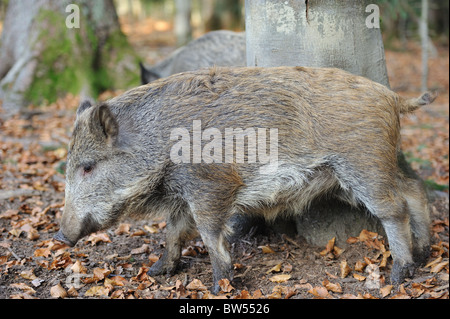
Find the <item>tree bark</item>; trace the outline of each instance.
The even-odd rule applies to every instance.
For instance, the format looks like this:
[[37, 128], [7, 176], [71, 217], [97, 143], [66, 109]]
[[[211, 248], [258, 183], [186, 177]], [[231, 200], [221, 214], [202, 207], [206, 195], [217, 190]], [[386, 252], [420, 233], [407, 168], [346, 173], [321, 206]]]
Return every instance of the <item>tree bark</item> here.
[[[372, 1], [363, 0], [345, 1], [323, 0], [306, 1], [301, 0], [246, 0], [246, 9], [247, 65], [267, 67], [286, 65], [295, 66], [324, 67], [335, 67], [346, 70], [354, 74], [363, 76], [389, 87], [383, 44], [379, 27], [376, 28], [379, 17], [375, 14], [371, 17], [372, 11], [366, 12], [366, 8]], [[309, 209], [293, 220], [277, 220], [274, 226], [275, 231], [293, 234], [295, 231], [311, 244], [323, 246], [335, 236], [338, 245], [344, 246], [348, 237], [357, 236], [364, 229], [384, 234], [381, 224], [376, 218], [371, 216], [364, 207], [351, 207], [334, 199], [322, 199], [314, 201]], [[403, 155], [399, 153], [399, 160], [404, 164]], [[296, 230], [291, 226], [296, 224]]]
[[428, 45], [429, 43], [428, 28], [428, 21], [429, 5], [428, 0], [422, 0], [421, 5], [421, 11], [420, 26], [419, 26], [421, 42], [422, 60], [422, 72], [421, 85], [421, 89], [424, 93], [428, 88], [428, 53], [429, 49]]
[[380, 29], [372, 25], [374, 21], [369, 18], [369, 27], [365, 24], [370, 12], [366, 14], [366, 8], [373, 1], [367, 0], [342, 1], [324, 0], [305, 1], [301, 0], [280, 1], [260, 0], [246, 0], [247, 66], [262, 66], [266, 67], [283, 65], [312, 67], [316, 66], [327, 67], [336, 67], [358, 75], [364, 76], [376, 82], [389, 86], [384, 53], [384, 49]]
[[79, 21], [78, 29], [69, 16], [73, 13], [68, 6], [74, 1], [66, 0], [16, 0], [9, 2], [1, 36], [0, 59], [0, 97], [3, 101], [3, 109], [8, 113], [16, 113], [30, 103], [39, 104], [45, 101], [52, 102], [58, 97], [67, 93], [82, 94], [93, 97], [105, 89], [126, 89], [139, 83], [138, 59], [121, 31], [114, 5], [112, 0], [78, 0], [75, 5], [79, 8]]
[[175, 0], [175, 10], [176, 8], [174, 27], [174, 32], [176, 36], [177, 42], [178, 47], [182, 46], [188, 43], [192, 38], [191, 15], [191, 0]]

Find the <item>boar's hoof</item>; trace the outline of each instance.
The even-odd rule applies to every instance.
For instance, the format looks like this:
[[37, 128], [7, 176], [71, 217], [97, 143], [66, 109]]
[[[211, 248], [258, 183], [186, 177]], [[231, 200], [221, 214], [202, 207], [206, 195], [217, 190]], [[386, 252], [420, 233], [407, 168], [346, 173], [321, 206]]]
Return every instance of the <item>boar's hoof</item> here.
[[393, 285], [399, 285], [404, 282], [404, 279], [407, 278], [412, 277], [414, 274], [415, 267], [414, 263], [410, 263], [402, 266], [398, 263], [394, 261], [393, 268], [392, 266], [391, 274], [390, 278]]
[[57, 234], [53, 237], [54, 239], [63, 243], [71, 247], [75, 246], [75, 243], [71, 242], [70, 240], [65, 237], [61, 230], [59, 230]]
[[162, 259], [161, 259], [151, 266], [147, 273], [150, 276], [154, 276], [163, 275], [165, 274], [172, 275], [176, 272], [177, 266], [177, 264], [168, 265], [167, 263], [164, 263]]
[[425, 264], [430, 254], [429, 249], [429, 247], [426, 247], [426, 248], [414, 251], [413, 252], [413, 259], [415, 263], [416, 266], [419, 267]]

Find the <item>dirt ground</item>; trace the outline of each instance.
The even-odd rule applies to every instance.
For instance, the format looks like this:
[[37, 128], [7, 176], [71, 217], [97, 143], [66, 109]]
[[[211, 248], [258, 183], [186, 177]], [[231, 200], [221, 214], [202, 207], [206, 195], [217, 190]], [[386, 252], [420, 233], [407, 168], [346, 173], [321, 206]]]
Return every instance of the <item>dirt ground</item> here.
[[[430, 61], [431, 86], [439, 90], [441, 95], [432, 106], [402, 119], [403, 148], [412, 166], [427, 183], [434, 188], [431, 205], [432, 221], [432, 246], [427, 264], [417, 270], [414, 276], [399, 287], [392, 287], [388, 281], [392, 261], [386, 239], [376, 234], [362, 231], [359, 237], [349, 238], [345, 247], [336, 247], [331, 239], [326, 248], [308, 245], [300, 236], [293, 238], [255, 228], [232, 244], [235, 279], [231, 284], [225, 281], [221, 282], [222, 292], [217, 296], [211, 295], [212, 275], [208, 254], [200, 239], [193, 240], [184, 248], [180, 270], [173, 276], [149, 277], [145, 272], [160, 257], [165, 245], [165, 224], [163, 220], [149, 221], [126, 221], [108, 231], [91, 235], [70, 248], [52, 239], [58, 229], [64, 202], [64, 165], [78, 97], [68, 96], [48, 106], [31, 108], [29, 112], [8, 120], [0, 119], [0, 298], [220, 298], [243, 299], [249, 298], [294, 299], [316, 298], [349, 299], [385, 298], [426, 299], [449, 299], [449, 264], [448, 130], [449, 126], [448, 99], [448, 49], [439, 49], [439, 54]], [[419, 85], [420, 55], [413, 45], [410, 50], [404, 52], [390, 51], [386, 53], [388, 68], [393, 89], [404, 95], [417, 95]], [[147, 62], [151, 63], [165, 55], [172, 45], [170, 40], [165, 41], [165, 33], [155, 35], [154, 42], [143, 43], [142, 39], [130, 37], [133, 44], [143, 53], [145, 45], [155, 54], [146, 56]], [[107, 92], [99, 99], [106, 99], [120, 92]]]

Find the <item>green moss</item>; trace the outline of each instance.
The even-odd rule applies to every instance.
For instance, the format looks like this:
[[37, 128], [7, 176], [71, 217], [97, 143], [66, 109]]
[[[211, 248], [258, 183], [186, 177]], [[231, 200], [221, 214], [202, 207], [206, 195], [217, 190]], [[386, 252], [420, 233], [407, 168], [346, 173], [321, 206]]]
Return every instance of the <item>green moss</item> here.
[[38, 63], [34, 78], [30, 87], [24, 96], [33, 104], [39, 104], [45, 101], [54, 102], [58, 97], [68, 93], [79, 94], [82, 89], [87, 89], [89, 94], [95, 98], [102, 92], [109, 89], [126, 89], [139, 84], [139, 76], [138, 67], [139, 57], [134, 53], [125, 36], [120, 30], [111, 34], [100, 48], [98, 38], [85, 17], [81, 16], [80, 29], [68, 29], [65, 25], [65, 16], [57, 12], [48, 10], [41, 10], [37, 16], [38, 26], [49, 26], [42, 29], [36, 40], [40, 45], [45, 45], [42, 53], [37, 57]]
[[63, 16], [53, 11], [45, 10], [41, 10], [37, 16], [38, 25], [46, 25], [54, 27], [43, 28], [36, 41], [45, 47], [41, 54], [37, 57], [38, 63], [34, 78], [26, 96], [29, 101], [36, 104], [41, 103], [45, 100], [49, 102], [54, 102], [62, 93], [69, 93], [78, 94], [86, 80], [86, 73], [89, 68], [90, 61], [83, 61], [81, 54], [77, 55], [75, 48], [80, 49], [79, 43], [80, 39], [68, 33], [75, 29], [69, 29], [65, 27], [65, 20]]

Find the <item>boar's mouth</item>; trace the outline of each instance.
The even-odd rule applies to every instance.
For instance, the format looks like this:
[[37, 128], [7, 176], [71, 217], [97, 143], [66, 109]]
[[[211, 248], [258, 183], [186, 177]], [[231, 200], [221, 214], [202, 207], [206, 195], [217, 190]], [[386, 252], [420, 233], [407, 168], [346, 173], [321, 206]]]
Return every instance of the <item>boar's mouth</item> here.
[[66, 237], [61, 228], [58, 232], [54, 237], [54, 239], [59, 241], [71, 247], [75, 246], [79, 239], [83, 238], [85, 236], [97, 231], [101, 229], [100, 225], [92, 218], [88, 215], [88, 216], [84, 218], [82, 223], [81, 224], [81, 229], [76, 239], [74, 240], [69, 239]]
[[53, 237], [54, 239], [59, 241], [71, 247], [75, 246], [76, 243], [74, 243], [65, 237], [61, 230], [59, 230], [57, 234]]

